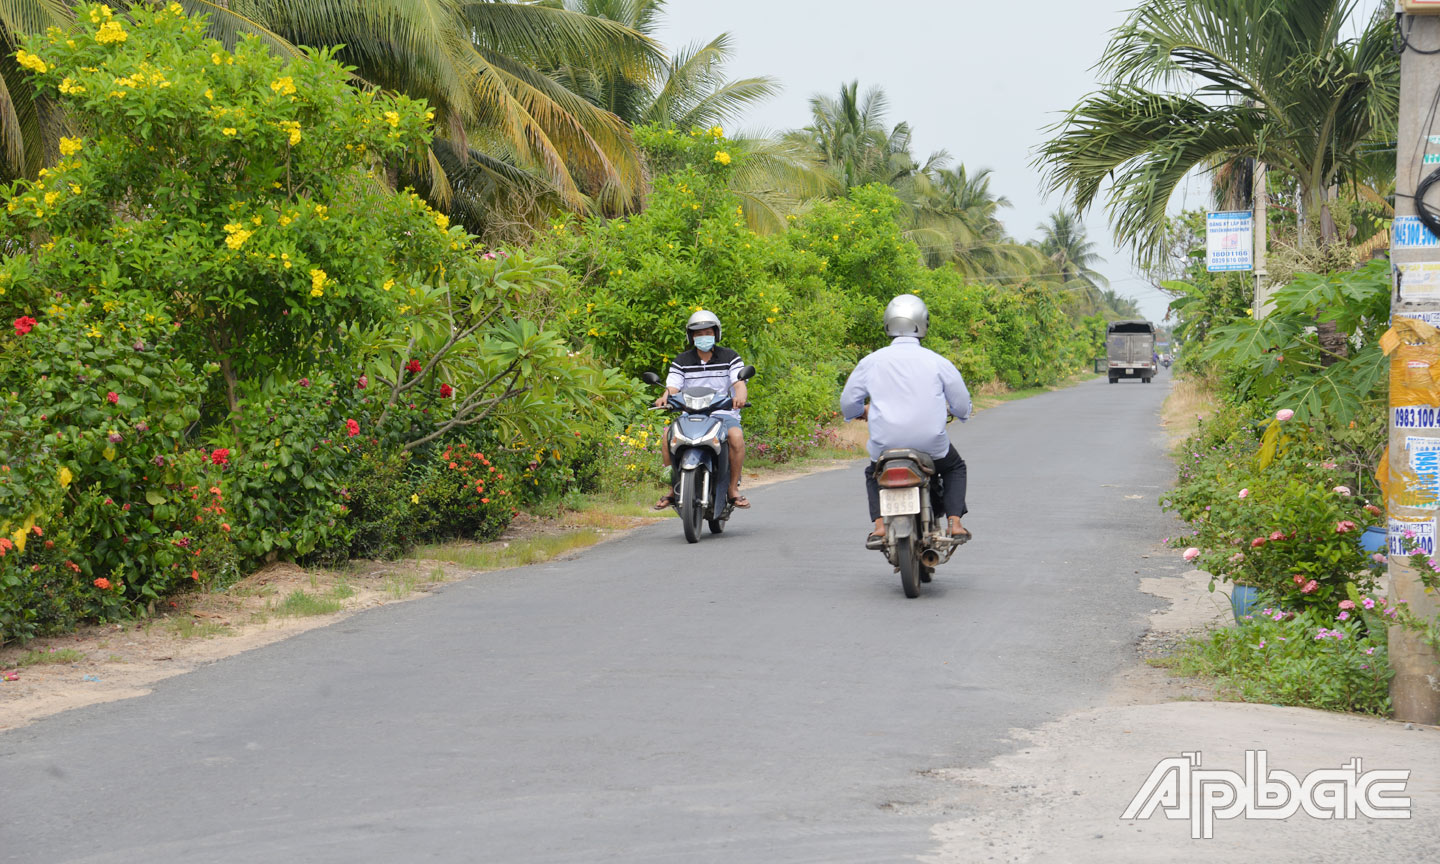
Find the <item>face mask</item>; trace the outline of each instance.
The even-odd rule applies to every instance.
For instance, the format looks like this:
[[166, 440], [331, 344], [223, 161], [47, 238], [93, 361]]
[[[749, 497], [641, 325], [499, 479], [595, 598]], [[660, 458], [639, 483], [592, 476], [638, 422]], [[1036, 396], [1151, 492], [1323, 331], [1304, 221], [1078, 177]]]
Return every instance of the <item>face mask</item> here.
[[714, 336], [707, 335], [703, 336], [695, 337], [694, 344], [697, 349], [702, 352], [709, 352], [714, 346], [716, 341]]

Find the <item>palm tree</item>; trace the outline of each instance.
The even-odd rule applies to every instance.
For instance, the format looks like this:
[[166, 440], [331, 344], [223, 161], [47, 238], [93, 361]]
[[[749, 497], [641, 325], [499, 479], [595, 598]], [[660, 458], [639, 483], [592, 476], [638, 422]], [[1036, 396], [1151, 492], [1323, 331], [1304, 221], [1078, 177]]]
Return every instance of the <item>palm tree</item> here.
[[[277, 52], [299, 56], [301, 45], [341, 47], [337, 58], [355, 68], [360, 85], [379, 87], [426, 99], [436, 112], [436, 144], [426, 164], [410, 172], [431, 181], [431, 200], [447, 204], [452, 193], [498, 186], [514, 189], [530, 174], [572, 209], [632, 200], [643, 185], [639, 159], [625, 123], [539, 72], [537, 68], [584, 61], [594, 67], [615, 69], [634, 80], [645, 81], [660, 68], [660, 52], [648, 38], [620, 24], [566, 10], [500, 0], [180, 0], [189, 14], [208, 13], [211, 34], [231, 45], [243, 34], [257, 34]], [[0, 0], [0, 21], [7, 43], [69, 18], [75, 0]], [[24, 154], [31, 146], [21, 121], [8, 124], [0, 109], [0, 131], [11, 168], [37, 164]], [[473, 220], [479, 202], [461, 195], [451, 214]], [[12, 97], [17, 117], [34, 108], [33, 97], [27, 109]]]
[[0, 183], [22, 178], [34, 178], [42, 167], [57, 157], [56, 144], [64, 128], [63, 119], [50, 100], [37, 97], [29, 73], [15, 63], [14, 56], [22, 36], [45, 31], [49, 27], [66, 27], [74, 18], [67, 4], [40, 0], [0, 0], [0, 37], [3, 41], [3, 56], [0, 60]]
[[1392, 50], [1393, 22], [1378, 11], [1358, 38], [1345, 37], [1346, 20], [1355, 7], [1355, 0], [1146, 0], [1119, 29], [1099, 65], [1106, 79], [1103, 89], [1080, 102], [1055, 128], [1056, 136], [1041, 148], [1035, 162], [1046, 167], [1048, 186], [1073, 197], [1074, 206], [1083, 211], [1106, 190], [1112, 225], [1120, 239], [1135, 246], [1140, 261], [1149, 263], [1162, 249], [1166, 206], [1175, 188], [1193, 168], [1255, 158], [1296, 184], [1306, 225], [1321, 225], [1327, 189], [1357, 167], [1363, 144], [1386, 136], [1393, 125], [1398, 99], [1398, 59]]
[[916, 225], [928, 228], [943, 238], [943, 242], [925, 248], [927, 262], [932, 268], [948, 263], [967, 276], [987, 276], [1005, 273], [1019, 274], [1034, 270], [1042, 260], [1032, 248], [1014, 242], [1006, 233], [998, 214], [1000, 209], [1011, 206], [1007, 198], [995, 195], [990, 189], [991, 173], [987, 168], [970, 174], [965, 165], [961, 164], [954, 168], [936, 168], [928, 174], [921, 196], [912, 209]]
[[1093, 311], [1100, 305], [1101, 291], [1109, 286], [1109, 281], [1092, 266], [1104, 262], [1095, 252], [1095, 244], [1087, 240], [1085, 227], [1076, 215], [1062, 209], [1053, 213], [1036, 228], [1042, 233], [1034, 247], [1046, 258], [1064, 289], [1079, 291]]
[[[842, 86], [837, 99], [817, 94], [810, 99], [812, 124], [785, 136], [793, 144], [811, 147], [819, 160], [830, 166], [846, 190], [875, 182], [893, 185], [915, 174], [921, 168], [910, 153], [912, 131], [908, 123], [902, 122], [887, 130], [884, 122], [889, 105], [885, 92], [879, 87], [871, 88], [860, 98], [857, 81]], [[931, 156], [925, 164], [939, 167], [949, 158], [942, 151]]]

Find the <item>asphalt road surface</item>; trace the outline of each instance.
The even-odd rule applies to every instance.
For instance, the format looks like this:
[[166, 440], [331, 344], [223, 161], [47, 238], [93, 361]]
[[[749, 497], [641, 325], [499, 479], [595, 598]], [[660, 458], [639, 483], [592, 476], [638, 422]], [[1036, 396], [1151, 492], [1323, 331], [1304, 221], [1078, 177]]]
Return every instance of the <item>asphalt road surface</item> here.
[[1099, 701], [1111, 675], [1135, 659], [1132, 645], [1154, 600], [1137, 592], [1139, 560], [1171, 525], [1155, 503], [1171, 472], [1162, 453], [1157, 414], [1170, 377], [1150, 383], [1098, 381], [994, 408], [951, 432], [969, 467], [972, 541], [912, 601], [880, 554], [862, 550], [867, 522], [860, 465], [760, 488], [724, 534], [688, 546], [676, 520], [650, 527], [562, 562], [477, 576], [414, 602], [384, 607], [164, 682], [148, 697], [78, 709], [0, 735], [0, 861], [7, 862], [887, 862], [913, 859], [933, 848], [928, 829], [944, 815], [927, 804], [945, 793], [932, 769], [978, 765], [1014, 746], [1007, 733]]

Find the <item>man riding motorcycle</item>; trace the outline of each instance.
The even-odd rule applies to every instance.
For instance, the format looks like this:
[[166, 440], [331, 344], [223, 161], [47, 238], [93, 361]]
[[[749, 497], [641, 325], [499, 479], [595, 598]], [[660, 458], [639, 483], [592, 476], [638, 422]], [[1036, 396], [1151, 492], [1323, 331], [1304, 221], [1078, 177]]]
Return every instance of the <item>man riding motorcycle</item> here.
[[[731, 391], [734, 408], [716, 412], [712, 416], [721, 419], [729, 453], [730, 478], [727, 496], [737, 509], [749, 509], [750, 503], [738, 490], [742, 473], [745, 448], [739, 409], [745, 405], [748, 385], [737, 376], [745, 365], [736, 351], [718, 344], [722, 330], [720, 321], [714, 313], [701, 309], [692, 314], [686, 324], [687, 339], [692, 346], [672, 360], [666, 382], [666, 391], [654, 400], [655, 407], [664, 407], [671, 396], [688, 387], [704, 387], [720, 392]], [[661, 451], [662, 463], [668, 469], [671, 465], [670, 432], [668, 428], [663, 435]], [[675, 495], [672, 489], [654, 505], [654, 510], [663, 510], [674, 505]]]
[[882, 451], [908, 447], [929, 454], [943, 483], [943, 496], [950, 538], [957, 545], [968, 541], [972, 535], [960, 521], [967, 511], [965, 504], [967, 467], [946, 434], [947, 414], [966, 422], [972, 413], [971, 398], [962, 376], [950, 361], [919, 344], [928, 329], [928, 308], [916, 295], [904, 294], [895, 297], [884, 310], [884, 329], [893, 342], [863, 358], [848, 378], [841, 396], [842, 415], [848, 420], [864, 418], [869, 420], [868, 450], [872, 461], [864, 472], [873, 531], [866, 539], [866, 549], [882, 548], [886, 528], [880, 512], [879, 485], [873, 473]]

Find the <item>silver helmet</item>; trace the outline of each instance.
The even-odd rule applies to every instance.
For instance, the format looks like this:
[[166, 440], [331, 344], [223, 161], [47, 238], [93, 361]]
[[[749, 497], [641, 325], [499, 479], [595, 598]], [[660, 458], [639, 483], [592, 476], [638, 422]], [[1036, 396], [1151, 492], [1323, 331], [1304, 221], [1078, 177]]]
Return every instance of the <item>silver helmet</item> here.
[[721, 339], [721, 322], [715, 314], [707, 310], [701, 309], [692, 314], [687, 321], [686, 326], [687, 335], [693, 342], [693, 338], [690, 334], [694, 331], [714, 327], [717, 344]]
[[925, 304], [919, 297], [909, 293], [896, 296], [886, 307], [883, 318], [886, 334], [891, 337], [910, 336], [924, 338], [928, 330], [928, 309]]

